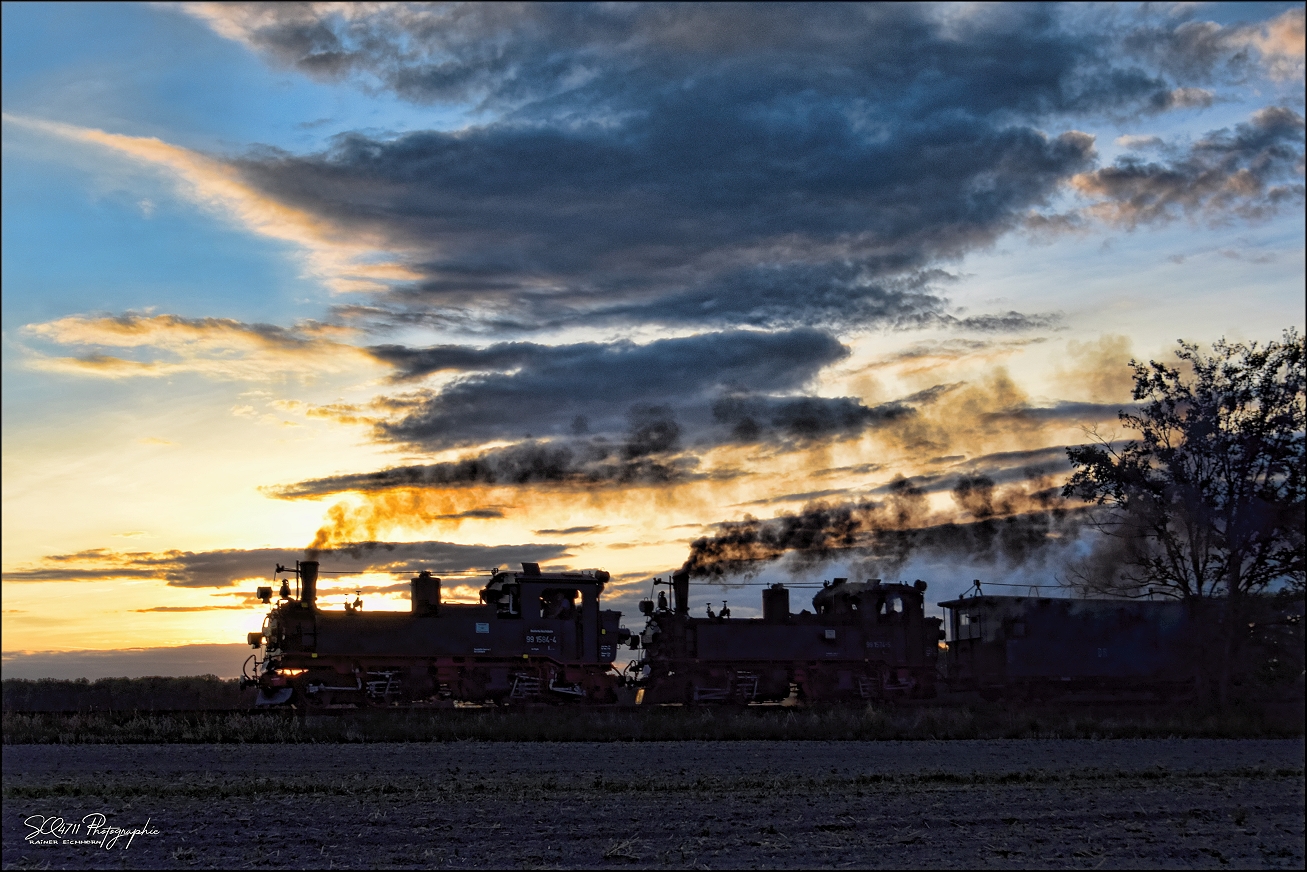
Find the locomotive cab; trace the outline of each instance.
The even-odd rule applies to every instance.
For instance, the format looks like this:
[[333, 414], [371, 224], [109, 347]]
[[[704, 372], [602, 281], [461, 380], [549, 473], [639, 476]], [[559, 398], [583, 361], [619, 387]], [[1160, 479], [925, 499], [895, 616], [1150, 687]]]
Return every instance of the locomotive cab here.
[[872, 579], [864, 583], [849, 583], [848, 578], [836, 578], [813, 597], [813, 607], [816, 615], [845, 622], [884, 625], [913, 623], [925, 614], [922, 595], [926, 588], [925, 582], [918, 580], [910, 586], [903, 584], [883, 585], [880, 579]]
[[495, 606], [497, 617], [521, 617], [520, 603], [521, 593], [520, 586], [516, 582], [517, 574], [504, 572], [495, 574], [478, 595], [482, 603]]

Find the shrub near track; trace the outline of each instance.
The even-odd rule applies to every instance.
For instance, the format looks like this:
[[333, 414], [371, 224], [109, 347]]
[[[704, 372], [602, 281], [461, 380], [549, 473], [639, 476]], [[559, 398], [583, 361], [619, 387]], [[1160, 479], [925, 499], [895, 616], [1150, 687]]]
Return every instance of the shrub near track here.
[[1079, 739], [1136, 738], [1277, 738], [1303, 735], [1302, 723], [1257, 710], [1214, 712], [1182, 707], [1150, 708], [1040, 706], [1017, 710], [995, 704], [945, 707], [792, 709], [782, 708], [716, 709], [659, 708], [644, 710], [579, 711], [558, 709], [515, 711], [480, 709], [370, 712], [300, 718], [285, 713], [227, 712], [154, 713], [146, 712], [96, 712], [92, 713], [4, 712], [3, 744], [296, 743], [450, 742], [455, 741], [624, 742], [706, 740], [902, 740], [1052, 738]]

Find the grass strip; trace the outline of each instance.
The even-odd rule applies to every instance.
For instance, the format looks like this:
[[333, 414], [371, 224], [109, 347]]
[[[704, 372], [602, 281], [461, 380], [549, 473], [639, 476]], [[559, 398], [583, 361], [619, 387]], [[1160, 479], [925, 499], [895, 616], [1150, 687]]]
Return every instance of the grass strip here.
[[75, 714], [4, 712], [3, 744], [280, 744], [479, 741], [624, 742], [700, 740], [772, 740], [787, 741], [995, 739], [1275, 738], [1302, 736], [1302, 724], [1284, 724], [1247, 710], [1214, 712], [1183, 708], [1149, 709], [1098, 709], [1045, 707], [1016, 710], [1001, 706], [977, 706], [900, 708], [855, 707], [826, 709], [728, 708], [624, 710], [499, 710], [385, 711], [302, 718], [254, 713], [204, 712], [187, 713], [105, 712]]

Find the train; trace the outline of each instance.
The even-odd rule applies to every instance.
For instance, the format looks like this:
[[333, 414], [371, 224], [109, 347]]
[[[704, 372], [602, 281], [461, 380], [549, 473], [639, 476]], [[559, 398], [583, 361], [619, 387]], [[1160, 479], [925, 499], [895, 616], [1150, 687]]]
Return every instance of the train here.
[[409, 612], [365, 612], [359, 599], [342, 610], [320, 608], [316, 597], [319, 563], [305, 560], [290, 568], [277, 566], [273, 581], [283, 577], [275, 605], [271, 586], [258, 588], [258, 600], [272, 606], [259, 630], [246, 637], [254, 651], [242, 671], [244, 686], [258, 687], [256, 705], [316, 709], [468, 704], [513, 705], [742, 705], [786, 702], [837, 703], [932, 699], [944, 694], [976, 694], [985, 699], [1042, 699], [1076, 693], [1145, 694], [1161, 700], [1183, 696], [1195, 687], [1192, 644], [1197, 631], [1191, 608], [1176, 601], [1080, 599], [986, 594], [978, 581], [964, 595], [941, 602], [944, 618], [926, 615], [926, 583], [836, 578], [815, 591], [811, 610], [791, 611], [791, 589], [776, 583], [763, 588], [761, 617], [733, 618], [728, 607], [691, 616], [689, 573], [654, 579], [649, 597], [638, 603], [644, 626], [635, 632], [621, 625], [622, 612], [601, 607], [608, 574], [605, 570], [545, 571], [536, 563], [489, 571], [476, 603], [442, 602], [442, 579], [424, 571], [411, 579]]

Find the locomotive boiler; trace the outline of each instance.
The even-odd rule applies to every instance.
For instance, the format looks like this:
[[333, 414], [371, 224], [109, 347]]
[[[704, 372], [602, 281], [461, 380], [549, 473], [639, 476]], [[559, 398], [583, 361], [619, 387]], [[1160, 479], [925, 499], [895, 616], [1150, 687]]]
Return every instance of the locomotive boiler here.
[[681, 572], [671, 577], [672, 602], [659, 590], [657, 603], [646, 599], [639, 607], [649, 620], [640, 637], [644, 658], [633, 665], [641, 703], [747, 703], [785, 700], [794, 690], [806, 701], [847, 701], [934, 697], [941, 620], [925, 616], [923, 599], [926, 583], [883, 584], [878, 580], [857, 583], [838, 577], [813, 597], [813, 611], [790, 612], [788, 588], [776, 583], [763, 591], [763, 616], [751, 619], [732, 619], [726, 606], [717, 614], [708, 606], [706, 618], [691, 617], [689, 610], [689, 576]]
[[[442, 602], [442, 580], [424, 571], [411, 580], [410, 612], [364, 612], [359, 600], [340, 611], [319, 608], [316, 595], [319, 563], [305, 560], [289, 570], [279, 566], [274, 577], [287, 572], [277, 603], [266, 616], [261, 632], [249, 633], [249, 644], [258, 651], [248, 662], [244, 684], [258, 686], [258, 704], [318, 708], [407, 705], [444, 701], [507, 703], [614, 702], [618, 679], [611, 667], [619, 642], [630, 635], [620, 627], [620, 612], [600, 608], [600, 596], [610, 575], [602, 570], [542, 572], [537, 563], [523, 563], [521, 571], [494, 571], [481, 591], [478, 605]], [[257, 591], [262, 602], [271, 603], [272, 587]], [[289, 589], [293, 577], [298, 591]]]

